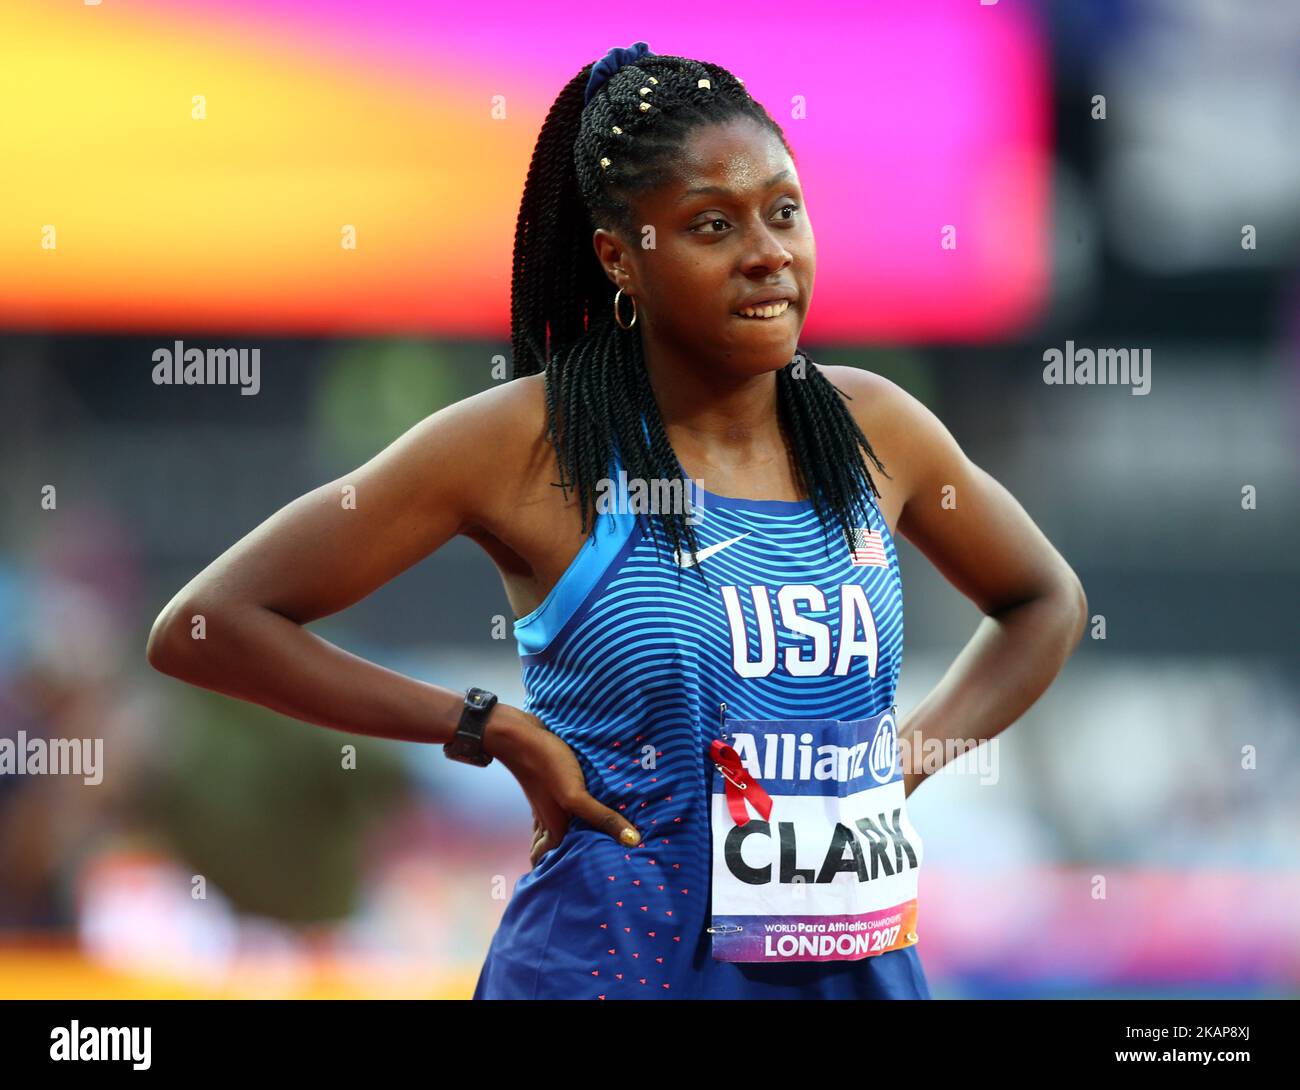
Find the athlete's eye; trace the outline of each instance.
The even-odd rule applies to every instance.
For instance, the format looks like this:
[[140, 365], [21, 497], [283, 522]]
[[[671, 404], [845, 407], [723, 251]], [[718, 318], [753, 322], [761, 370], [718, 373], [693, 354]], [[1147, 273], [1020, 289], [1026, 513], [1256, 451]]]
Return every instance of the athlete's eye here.
[[[692, 233], [719, 234], [724, 232], [720, 230], [702, 230], [702, 228], [716, 224], [729, 224], [724, 218], [716, 217], [707, 221], [702, 222], [691, 229]], [[793, 213], [797, 213], [801, 210], [797, 204], [789, 204], [778, 209], [776, 215], [779, 217], [788, 212], [793, 214], [782, 218], [779, 222], [788, 223], [794, 222], [795, 217]]]

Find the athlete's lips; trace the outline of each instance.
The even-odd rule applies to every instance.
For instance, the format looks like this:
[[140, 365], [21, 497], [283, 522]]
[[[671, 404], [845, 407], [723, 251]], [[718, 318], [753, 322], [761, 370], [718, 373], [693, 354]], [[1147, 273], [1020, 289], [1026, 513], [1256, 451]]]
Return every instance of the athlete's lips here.
[[745, 309], [784, 301], [793, 304], [798, 298], [798, 293], [792, 288], [769, 288], [758, 292], [750, 296], [733, 309], [733, 313], [738, 313]]

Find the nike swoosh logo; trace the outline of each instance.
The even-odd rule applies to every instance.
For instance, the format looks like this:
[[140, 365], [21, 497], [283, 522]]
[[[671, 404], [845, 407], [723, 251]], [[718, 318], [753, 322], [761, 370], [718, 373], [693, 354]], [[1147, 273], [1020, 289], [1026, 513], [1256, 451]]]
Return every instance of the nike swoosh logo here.
[[679, 567], [684, 568], [692, 567], [699, 561], [704, 560], [746, 537], [750, 535], [748, 531], [730, 539], [705, 548], [696, 552], [695, 557], [678, 555], [676, 559]]

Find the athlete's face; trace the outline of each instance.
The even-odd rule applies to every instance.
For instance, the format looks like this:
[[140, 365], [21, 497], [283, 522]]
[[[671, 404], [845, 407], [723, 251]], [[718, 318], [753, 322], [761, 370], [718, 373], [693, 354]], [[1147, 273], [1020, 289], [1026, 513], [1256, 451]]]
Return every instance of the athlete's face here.
[[[738, 119], [697, 129], [682, 149], [676, 178], [659, 189], [643, 195], [634, 207], [643, 233], [607, 263], [618, 286], [636, 300], [642, 336], [676, 354], [742, 377], [783, 368], [793, 358], [811, 299], [815, 269], [815, 244], [795, 166], [777, 135], [750, 119]], [[747, 303], [768, 296], [785, 301], [785, 310], [770, 317], [744, 317], [738, 313]], [[620, 299], [621, 320], [628, 321], [632, 306]]]

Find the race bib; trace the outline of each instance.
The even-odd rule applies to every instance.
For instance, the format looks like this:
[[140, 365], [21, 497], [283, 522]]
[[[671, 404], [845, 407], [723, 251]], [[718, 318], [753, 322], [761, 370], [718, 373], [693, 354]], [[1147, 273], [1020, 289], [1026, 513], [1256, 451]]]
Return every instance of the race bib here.
[[735, 962], [857, 961], [916, 943], [918, 876], [923, 846], [907, 815], [894, 712], [860, 720], [744, 720], [724, 716], [721, 738], [711, 742], [712, 957]]

